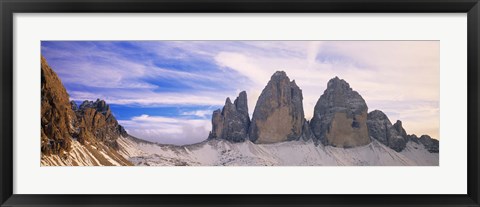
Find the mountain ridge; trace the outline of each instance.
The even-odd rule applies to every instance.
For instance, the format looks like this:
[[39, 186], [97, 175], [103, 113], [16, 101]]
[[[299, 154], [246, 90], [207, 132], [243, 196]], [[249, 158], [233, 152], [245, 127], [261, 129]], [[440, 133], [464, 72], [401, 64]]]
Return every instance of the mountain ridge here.
[[[415, 135], [408, 135], [399, 119], [392, 125], [387, 116], [381, 111], [377, 109], [369, 112], [366, 102], [358, 92], [353, 90], [348, 82], [336, 76], [328, 81], [327, 87], [318, 100], [314, 110], [314, 115], [311, 120], [306, 120], [303, 112], [302, 91], [296, 84], [294, 80], [290, 81], [285, 71], [277, 71], [272, 76], [258, 99], [251, 121], [245, 126], [249, 128], [249, 137], [235, 141], [240, 142], [249, 140], [255, 143], [275, 143], [302, 139], [306, 141], [311, 139], [318, 145], [330, 146], [345, 148], [352, 148], [367, 145], [374, 139], [398, 152], [403, 151], [409, 141], [422, 144], [432, 153], [439, 153], [439, 141], [434, 139], [427, 135], [421, 135], [422, 140]], [[281, 138], [270, 138], [265, 141], [258, 141], [258, 132], [263, 130], [271, 136], [277, 137], [278, 131], [282, 131]], [[219, 124], [218, 114], [221, 110], [215, 110], [212, 116], [212, 124], [216, 130], [223, 130]], [[257, 125], [274, 116], [275, 123], [263, 124], [259, 130]], [[209, 136], [208, 140], [215, 139], [227, 139], [220, 137]], [[271, 128], [278, 123], [282, 123], [281, 127]], [[242, 91], [242, 96], [247, 97], [246, 91]], [[229, 105], [227, 100], [224, 110]]]
[[[418, 137], [413, 134], [409, 136], [399, 120], [392, 125], [386, 114], [378, 110], [368, 113], [368, 107], [358, 92], [354, 91], [346, 81], [336, 77], [327, 82], [327, 88], [320, 97], [315, 108], [316, 119], [306, 120], [303, 109], [303, 93], [294, 80], [290, 80], [284, 71], [278, 71], [274, 73], [259, 97], [251, 119], [248, 112], [246, 91], [240, 92], [234, 103], [227, 97], [223, 108], [214, 111], [212, 117], [212, 130], [206, 140], [194, 144], [178, 146], [150, 142], [130, 135], [118, 122], [106, 102], [100, 99], [93, 101], [85, 100], [79, 105], [69, 100], [69, 96], [59, 77], [48, 64], [44, 57], [41, 57], [41, 166], [93, 166], [170, 165], [245, 165], [250, 166], [281, 165], [285, 166], [300, 165], [438, 165], [439, 141], [425, 135]], [[365, 128], [368, 134], [365, 140]], [[350, 137], [345, 140], [344, 135]]]

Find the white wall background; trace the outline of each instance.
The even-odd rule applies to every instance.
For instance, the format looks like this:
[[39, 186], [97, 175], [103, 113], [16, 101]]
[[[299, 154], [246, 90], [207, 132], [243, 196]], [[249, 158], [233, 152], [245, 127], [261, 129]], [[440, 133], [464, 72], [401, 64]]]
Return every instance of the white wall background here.
[[[467, 185], [466, 157], [467, 137], [467, 21], [466, 14], [14, 14], [14, 193], [21, 194], [72, 194], [76, 193], [111, 194], [243, 193], [346, 194], [431, 194], [465, 194]], [[439, 167], [40, 167], [40, 40], [440, 40], [440, 124], [441, 150]], [[68, 184], [60, 187], [51, 183], [57, 179]]]

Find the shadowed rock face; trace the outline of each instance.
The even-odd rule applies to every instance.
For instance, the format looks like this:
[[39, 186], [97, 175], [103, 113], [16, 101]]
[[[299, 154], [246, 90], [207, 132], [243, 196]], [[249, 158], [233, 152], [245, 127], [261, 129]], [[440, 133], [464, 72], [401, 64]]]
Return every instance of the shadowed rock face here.
[[407, 141], [408, 143], [408, 138], [405, 130], [403, 129], [401, 121], [397, 121], [393, 126], [387, 116], [380, 110], [374, 110], [368, 114], [368, 118], [367, 123], [369, 131], [370, 136], [376, 139], [387, 146], [399, 152], [403, 150], [406, 146]]
[[408, 141], [408, 137], [406, 136], [408, 136], [405, 129], [404, 129], [401, 121], [400, 120], [396, 120], [398, 121], [393, 125], [394, 128], [399, 134], [401, 136], [407, 141]]
[[429, 135], [423, 135], [419, 138], [419, 142], [424, 145], [427, 150], [432, 153], [439, 153], [439, 141], [430, 137]]
[[430, 153], [439, 153], [439, 140], [431, 138], [429, 135], [424, 135], [420, 136], [420, 138], [418, 137], [414, 134], [410, 135], [407, 135], [408, 142], [409, 140], [418, 144], [422, 144]]
[[311, 130], [310, 126], [310, 122], [306, 120], [305, 120], [303, 125], [302, 132], [302, 138], [305, 142], [306, 141], [311, 139], [314, 140], [315, 138]]
[[248, 112], [247, 95], [245, 91], [242, 91], [233, 103], [227, 97], [225, 105], [221, 111], [219, 109], [213, 112], [212, 119], [212, 130], [209, 135], [209, 139], [223, 139], [234, 142], [240, 142], [245, 141], [248, 137], [248, 129], [250, 125], [250, 120]]
[[290, 81], [285, 72], [281, 71], [277, 71], [272, 75], [270, 80], [267, 85], [263, 90], [256, 104], [253, 115], [249, 131], [249, 137], [252, 142], [259, 143], [273, 143], [291, 140], [296, 140], [302, 136], [302, 130], [304, 123], [303, 98], [301, 89], [296, 85], [295, 81]]
[[357, 92], [352, 90], [347, 82], [336, 77], [328, 82], [327, 88], [318, 100], [314, 109], [314, 115], [310, 123], [311, 129], [318, 142], [319, 141], [325, 145], [330, 145], [338, 147], [343, 147], [347, 148], [365, 145], [371, 142], [368, 132], [367, 124], [366, 124], [368, 108], [363, 98]]

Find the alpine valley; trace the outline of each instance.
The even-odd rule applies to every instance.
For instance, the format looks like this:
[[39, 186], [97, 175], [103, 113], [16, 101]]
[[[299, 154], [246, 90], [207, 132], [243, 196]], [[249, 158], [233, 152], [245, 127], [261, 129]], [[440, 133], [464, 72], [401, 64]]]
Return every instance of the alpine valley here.
[[241, 91], [234, 101], [227, 97], [223, 108], [213, 111], [211, 132], [204, 141], [195, 144], [180, 146], [153, 143], [132, 136], [118, 123], [109, 106], [104, 100], [86, 101], [78, 105], [71, 100], [58, 75], [49, 67], [46, 59], [41, 57], [41, 166], [48, 166], [345, 166], [439, 166], [439, 141], [427, 135], [418, 136], [407, 133], [400, 120], [392, 124], [386, 114], [379, 110], [369, 111], [367, 104], [360, 94], [352, 89], [346, 81], [336, 77], [329, 80], [326, 89], [315, 104], [313, 119], [305, 120], [302, 90], [282, 71], [275, 72], [261, 93], [250, 118], [247, 102], [247, 92]]

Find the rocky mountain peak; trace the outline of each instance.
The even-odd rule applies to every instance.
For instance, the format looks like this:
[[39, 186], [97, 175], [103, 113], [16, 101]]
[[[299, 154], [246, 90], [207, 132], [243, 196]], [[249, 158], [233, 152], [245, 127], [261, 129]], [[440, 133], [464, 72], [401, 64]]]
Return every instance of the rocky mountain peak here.
[[374, 138], [382, 143], [398, 152], [402, 151], [406, 146], [407, 141], [408, 143], [408, 138], [405, 130], [403, 129], [402, 122], [398, 120], [393, 126], [386, 114], [379, 110], [374, 110], [368, 114], [367, 123], [369, 131], [370, 136]]
[[395, 124], [393, 126], [395, 129], [399, 134], [401, 136], [405, 139], [406, 142], [408, 142], [408, 139], [406, 131], [403, 127], [402, 122], [399, 120], [397, 120]]
[[302, 135], [302, 129], [304, 121], [303, 100], [302, 91], [296, 84], [294, 81], [290, 82], [290, 79], [284, 71], [277, 71], [272, 75], [270, 80], [265, 87], [257, 101], [253, 114], [252, 121], [249, 132], [250, 140], [257, 143], [272, 143], [297, 139]]
[[329, 80], [327, 84], [327, 89], [334, 90], [353, 90], [350, 87], [349, 83], [348, 83], [344, 80], [337, 77], [339, 76], [335, 76], [335, 77]]
[[225, 103], [225, 105], [232, 105], [232, 103], [229, 97], [227, 97]]
[[379, 110], [373, 110], [375, 111], [371, 111], [368, 115], [368, 119], [371, 120], [388, 120], [388, 119], [387, 115], [383, 112]]
[[[108, 104], [104, 100], [98, 99], [95, 101], [90, 101], [86, 100], [82, 102], [82, 103], [75, 112], [77, 117], [79, 130], [78, 137], [79, 141], [83, 143], [88, 142], [95, 142], [99, 141], [104, 143], [113, 148], [118, 148], [116, 141], [119, 136], [128, 136], [124, 128], [121, 126], [113, 115]], [[74, 107], [72, 105], [72, 110]]]
[[424, 145], [427, 150], [432, 153], [439, 153], [439, 141], [436, 139], [431, 138], [429, 135], [423, 135], [419, 137], [419, 142]]
[[90, 108], [94, 109], [99, 112], [103, 113], [105, 115], [110, 112], [109, 104], [108, 106], [105, 101], [100, 99], [97, 99], [95, 102], [86, 100], [82, 102], [82, 104], [77, 108], [80, 110], [84, 110], [88, 108]]
[[248, 110], [247, 93], [245, 91], [241, 91], [243, 92], [240, 92], [238, 97], [235, 99], [234, 104], [236, 107], [237, 111], [238, 111], [244, 114], [244, 115], [248, 115]]
[[337, 77], [335, 77], [328, 81], [327, 87], [323, 94], [319, 98], [314, 109], [314, 115], [311, 121], [311, 129], [317, 140], [326, 145], [330, 145], [340, 147], [354, 147], [369, 144], [371, 141], [368, 135], [368, 129], [366, 124], [368, 108], [364, 99], [360, 96], [358, 92], [354, 91], [346, 81]]
[[429, 135], [423, 135], [419, 137], [417, 135], [413, 134], [409, 135], [407, 135], [408, 142], [409, 140], [418, 144], [422, 144], [430, 153], [439, 153], [439, 140], [431, 138]]
[[226, 99], [225, 105], [222, 110], [219, 109], [214, 111], [212, 117], [212, 130], [209, 135], [208, 139], [223, 139], [228, 140], [234, 142], [241, 142], [248, 139], [248, 129], [250, 125], [250, 118], [248, 113], [247, 98], [246, 92], [242, 91], [232, 104], [230, 98]]
[[271, 77], [271, 79], [275, 80], [278, 79], [283, 79], [288, 78], [288, 77], [285, 71], [276, 71]]

